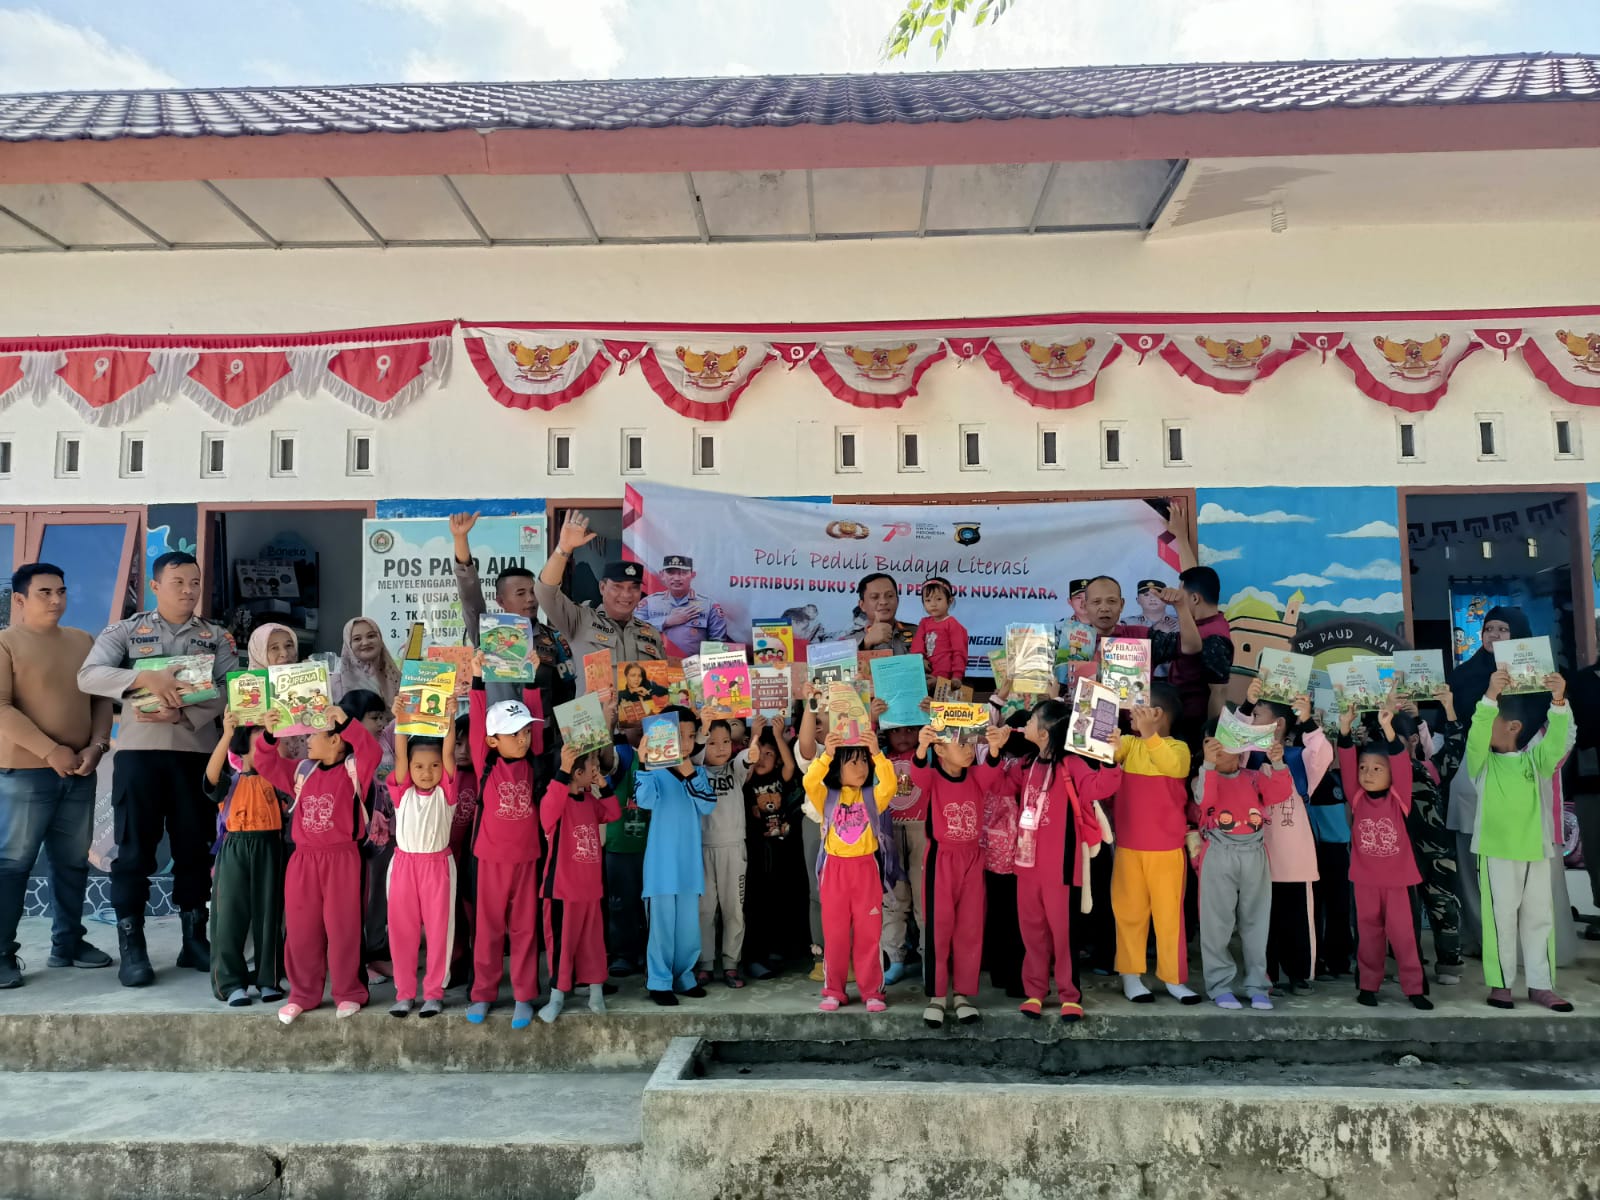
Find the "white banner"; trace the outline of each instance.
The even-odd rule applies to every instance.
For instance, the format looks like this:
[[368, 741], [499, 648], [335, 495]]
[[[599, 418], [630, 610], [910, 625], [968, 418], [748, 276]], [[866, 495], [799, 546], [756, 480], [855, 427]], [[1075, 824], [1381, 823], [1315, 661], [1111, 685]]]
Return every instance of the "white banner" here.
[[925, 615], [918, 597], [921, 581], [933, 574], [949, 579], [957, 593], [952, 615], [969, 630], [969, 675], [988, 674], [987, 651], [1002, 644], [1005, 624], [1024, 621], [1056, 621], [1071, 615], [1069, 580], [1105, 574], [1119, 580], [1125, 600], [1124, 621], [1145, 622], [1135, 598], [1140, 579], [1177, 583], [1162, 516], [1142, 499], [989, 505], [875, 505], [763, 500], [643, 483], [629, 489], [624, 522], [624, 544], [645, 567], [653, 590], [665, 555], [686, 555], [693, 561], [695, 592], [722, 605], [733, 641], [747, 641], [753, 620], [786, 618], [794, 623], [797, 638], [818, 642], [847, 636], [856, 618], [857, 584], [866, 575], [880, 571], [895, 577], [902, 594], [897, 619], [914, 624]]
[[[377, 623], [391, 651], [402, 652], [413, 622], [424, 622], [428, 644], [459, 645], [465, 634], [453, 569], [454, 553], [448, 518], [367, 519], [363, 524], [363, 614]], [[503, 569], [518, 565], [538, 574], [546, 559], [546, 513], [513, 516], [481, 516], [471, 534], [471, 544], [490, 611], [500, 611], [494, 600], [495, 582]]]

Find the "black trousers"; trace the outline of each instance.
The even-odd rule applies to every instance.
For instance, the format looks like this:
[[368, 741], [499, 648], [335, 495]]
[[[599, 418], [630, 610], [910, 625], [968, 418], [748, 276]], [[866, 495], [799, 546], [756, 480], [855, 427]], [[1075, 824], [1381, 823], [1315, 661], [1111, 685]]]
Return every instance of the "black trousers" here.
[[1313, 947], [1314, 911], [1310, 899], [1315, 884], [1305, 882], [1273, 882], [1271, 890], [1271, 910], [1267, 948], [1268, 976], [1275, 982], [1286, 976], [1289, 981], [1308, 981], [1314, 977]]
[[[1109, 974], [1114, 972], [1116, 949], [1115, 921], [1111, 900], [1114, 846], [1102, 844], [1100, 852], [1089, 861], [1086, 873], [1086, 885], [1090, 888], [1092, 908], [1088, 914], [1082, 913], [1080, 902], [1081, 888], [1074, 888], [1072, 892], [1072, 925], [1075, 955], [1080, 947], [1090, 969]], [[1066, 868], [1070, 872], [1074, 866], [1070, 861]]]
[[986, 897], [983, 954], [983, 961], [992, 986], [1014, 997], [1022, 996], [1021, 967], [1024, 949], [1019, 927], [1017, 903], [1017, 877], [1013, 874], [997, 874], [986, 871], [984, 876]]
[[113, 759], [112, 797], [117, 855], [111, 869], [110, 900], [118, 918], [143, 918], [149, 899], [149, 878], [157, 869], [157, 851], [164, 834], [168, 840], [172, 863], [173, 901], [181, 911], [204, 909], [211, 894], [211, 846], [215, 837], [216, 808], [204, 791], [205, 753], [162, 750], [121, 750]]
[[1317, 966], [1328, 973], [1342, 976], [1350, 973], [1354, 947], [1351, 894], [1349, 880], [1350, 844], [1319, 841], [1316, 846], [1319, 880], [1313, 885], [1317, 935]]
[[645, 956], [646, 918], [642, 895], [643, 853], [623, 853], [607, 851], [603, 855], [606, 893], [606, 937], [608, 958], [612, 961], [621, 959], [636, 966], [643, 966]]
[[748, 866], [744, 906], [745, 924], [744, 958], [747, 963], [759, 963], [775, 956], [786, 960], [806, 956], [810, 943], [808, 910], [809, 901], [800, 831], [792, 825], [789, 837], [752, 839], [748, 844]]
[[[281, 830], [232, 832], [227, 834], [217, 858], [214, 901], [210, 918], [211, 974], [214, 996], [225, 1001], [232, 991], [254, 984], [269, 988], [280, 987], [283, 979], [283, 936], [285, 857]], [[251, 938], [257, 956], [254, 973], [247, 970], [244, 949], [247, 935]]]

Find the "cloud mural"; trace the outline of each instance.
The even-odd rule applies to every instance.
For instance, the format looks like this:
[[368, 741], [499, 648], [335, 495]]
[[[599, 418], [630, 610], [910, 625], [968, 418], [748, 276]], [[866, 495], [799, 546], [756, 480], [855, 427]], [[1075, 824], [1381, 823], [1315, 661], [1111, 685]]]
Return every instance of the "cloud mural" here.
[[1197, 547], [1197, 557], [1200, 565], [1213, 566], [1217, 564], [1241, 560], [1243, 554], [1243, 547], [1237, 547], [1226, 549], [1218, 549], [1202, 544]]
[[1394, 523], [1381, 520], [1374, 520], [1358, 527], [1342, 532], [1330, 534], [1331, 538], [1343, 539], [1378, 538], [1399, 539], [1399, 530]]
[[[1215, 502], [1202, 503], [1197, 519], [1200, 525], [1234, 523], [1267, 524], [1313, 523], [1315, 518], [1278, 509], [1252, 513], [1246, 513]], [[1244, 497], [1252, 497], [1263, 491], [1299, 489], [1238, 489]]]
[[1401, 564], [1397, 561], [1385, 559], [1376, 559], [1360, 567], [1352, 567], [1336, 562], [1324, 568], [1321, 573], [1333, 579], [1362, 580], [1399, 580], [1402, 576]]

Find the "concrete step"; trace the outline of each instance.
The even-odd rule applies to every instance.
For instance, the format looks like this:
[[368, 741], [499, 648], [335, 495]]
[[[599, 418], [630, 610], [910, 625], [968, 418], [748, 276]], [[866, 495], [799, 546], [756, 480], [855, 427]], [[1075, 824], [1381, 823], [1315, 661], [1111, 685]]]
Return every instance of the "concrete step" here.
[[264, 1197], [268, 1200], [387, 1200], [391, 1197], [488, 1200], [503, 1197], [638, 1197], [643, 1073], [282, 1075], [257, 1072], [114, 1072], [0, 1073], [0, 1194], [11, 1200], [211, 1200], [221, 1197]]

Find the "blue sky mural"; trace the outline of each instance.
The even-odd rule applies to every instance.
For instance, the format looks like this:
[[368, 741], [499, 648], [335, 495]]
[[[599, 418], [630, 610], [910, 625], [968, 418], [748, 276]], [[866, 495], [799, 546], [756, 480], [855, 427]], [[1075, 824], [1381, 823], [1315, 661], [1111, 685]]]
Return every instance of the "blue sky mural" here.
[[1405, 567], [1397, 520], [1395, 489], [1378, 487], [1325, 488], [1243, 487], [1198, 490], [1199, 561], [1219, 571], [1225, 610], [1255, 599], [1281, 613], [1296, 590], [1304, 594], [1301, 612], [1314, 623], [1333, 614], [1389, 615], [1403, 612], [1402, 578]]

